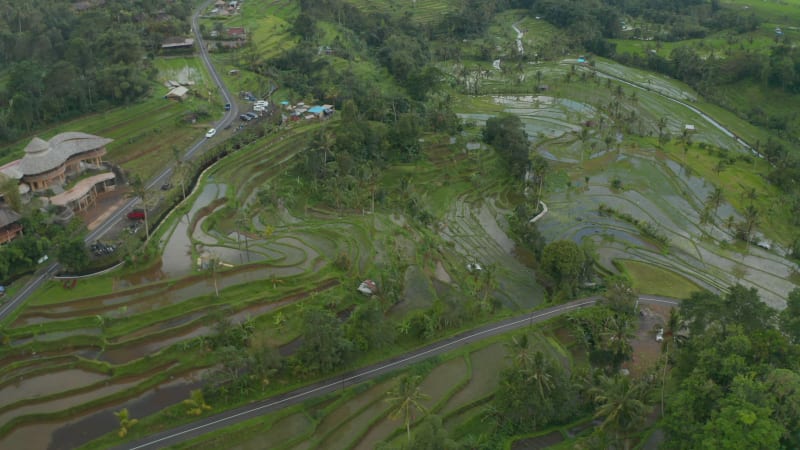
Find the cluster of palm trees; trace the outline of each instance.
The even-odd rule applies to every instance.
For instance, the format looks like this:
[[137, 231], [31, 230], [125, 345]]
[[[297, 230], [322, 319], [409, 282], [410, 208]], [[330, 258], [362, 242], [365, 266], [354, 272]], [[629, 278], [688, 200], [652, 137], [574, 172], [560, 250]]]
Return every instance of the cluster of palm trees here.
[[[751, 243], [756, 226], [760, 224], [761, 216], [760, 212], [755, 205], [755, 200], [758, 196], [756, 188], [743, 188], [742, 197], [750, 201], [743, 211], [743, 220], [737, 224], [734, 216], [730, 216], [725, 220], [724, 225], [728, 230], [747, 242]], [[718, 209], [725, 199], [724, 192], [722, 188], [718, 186], [714, 186], [705, 199], [705, 205], [700, 217], [701, 223], [706, 224], [713, 224], [716, 213]]]

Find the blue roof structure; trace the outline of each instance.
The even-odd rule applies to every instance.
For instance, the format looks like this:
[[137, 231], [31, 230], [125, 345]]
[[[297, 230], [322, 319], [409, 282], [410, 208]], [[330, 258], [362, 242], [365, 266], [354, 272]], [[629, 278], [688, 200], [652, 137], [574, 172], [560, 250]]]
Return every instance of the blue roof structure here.
[[325, 109], [321, 106], [314, 106], [308, 109], [309, 114], [310, 113], [315, 114], [321, 114], [323, 113]]
[[283, 105], [289, 105], [289, 101], [285, 100], [283, 101], [281, 101], [280, 104]]

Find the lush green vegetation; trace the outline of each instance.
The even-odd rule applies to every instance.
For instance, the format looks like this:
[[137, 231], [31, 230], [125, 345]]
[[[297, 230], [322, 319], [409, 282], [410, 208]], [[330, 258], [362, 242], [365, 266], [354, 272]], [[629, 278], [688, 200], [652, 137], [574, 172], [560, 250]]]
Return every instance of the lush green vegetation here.
[[[576, 435], [585, 447], [627, 447], [640, 442], [659, 388], [685, 403], [665, 402], [662, 426], [674, 447], [727, 445], [739, 418], [771, 444], [793, 446], [789, 416], [767, 392], [781, 379], [795, 377], [792, 315], [782, 314], [780, 333], [753, 291], [729, 285], [734, 278], [759, 287], [769, 305], [782, 306], [792, 285], [791, 266], [768, 241], [787, 247], [795, 236], [793, 205], [795, 183], [791, 108], [765, 106], [759, 118], [739, 110], [756, 95], [792, 96], [796, 81], [788, 70], [796, 58], [786, 40], [765, 37], [759, 17], [718, 4], [692, 1], [606, 3], [545, 1], [358, 2], [336, 1], [244, 3], [243, 12], [228, 19], [204, 18], [203, 34], [238, 25], [250, 29], [245, 47], [216, 53], [214, 62], [241, 73], [223, 75], [232, 88], [264, 94], [277, 87], [272, 99], [336, 105], [333, 119], [278, 123], [278, 114], [232, 135], [202, 162], [182, 162], [173, 181], [192, 185], [192, 175], [209, 166], [193, 194], [170, 215], [164, 214], [184, 196], [176, 188], [151, 218], [153, 237], [145, 250], [130, 249], [127, 268], [69, 290], [55, 283], [3, 325], [3, 378], [37, 377], [73, 366], [107, 379], [0, 407], [9, 417], [0, 430], [9, 439], [25, 425], [60, 419], [130, 401], [175, 376], [205, 374], [184, 401], [149, 417], [131, 417], [127, 409], [117, 411], [120, 430], [88, 445], [102, 448], [258, 398], [266, 397], [415, 347], [474, 325], [550, 302], [605, 291], [604, 306], [571, 314], [564, 348], [548, 335], [526, 334], [508, 338], [506, 365], [496, 348], [430, 364], [393, 383], [386, 381], [264, 419], [284, 447], [374, 446], [384, 440], [389, 448], [495, 447], [554, 434]], [[120, 118], [116, 138], [130, 146], [111, 149], [114, 158], [143, 176], [177, 159], [172, 150], [195, 130], [154, 124], [215, 107], [212, 99], [159, 108], [153, 98], [108, 115], [81, 119], [107, 130]], [[694, 343], [680, 344], [679, 316], [664, 324], [670, 347], [653, 367], [629, 377], [618, 374], [634, 353], [631, 341], [638, 322], [631, 283], [642, 292], [685, 297], [703, 287], [722, 294], [694, 294], [684, 310]], [[152, 62], [162, 76], [185, 67], [202, 73], [196, 62], [176, 58]], [[701, 352], [720, 338], [742, 358], [721, 360]], [[766, 160], [747, 154], [720, 126], [758, 146]], [[68, 241], [59, 259], [77, 266], [85, 262]], [[353, 290], [365, 278], [376, 281], [376, 295], [364, 297]], [[680, 79], [682, 83], [595, 56], [603, 55]], [[741, 89], [737, 103], [719, 101], [725, 89]], [[754, 375], [744, 378], [713, 373], [719, 367]], [[132, 132], [139, 116], [157, 130]], [[689, 360], [703, 357], [703, 373], [691, 373]], [[687, 404], [694, 409], [690, 420], [675, 413]], [[780, 350], [773, 356], [757, 351], [773, 344]], [[697, 116], [697, 106], [723, 126]], [[714, 388], [698, 401], [700, 385]], [[786, 311], [797, 311], [795, 292]], [[593, 417], [601, 426], [580, 428]], [[530, 219], [550, 208], [535, 225]], [[475, 443], [455, 442], [468, 434]], [[736, 420], [736, 406], [748, 410]]]
[[78, 11], [71, 1], [34, 1], [23, 4], [8, 4], [0, 23], [0, 61], [6, 69], [3, 86], [0, 90], [0, 101], [4, 106], [0, 123], [0, 141], [13, 140], [42, 126], [90, 112], [106, 110], [115, 105], [132, 103], [147, 93], [156, 74], [152, 64], [152, 56], [158, 52], [164, 37], [181, 35], [186, 28], [190, 2], [172, 2], [166, 7], [154, 3], [121, 0], [104, 3], [102, 7], [85, 3], [86, 11]]
[[701, 290], [698, 286], [685, 278], [667, 270], [663, 269], [636, 261], [626, 260], [628, 261], [618, 261], [624, 271], [631, 279], [633, 287], [637, 292], [678, 298], [687, 298], [693, 293]]

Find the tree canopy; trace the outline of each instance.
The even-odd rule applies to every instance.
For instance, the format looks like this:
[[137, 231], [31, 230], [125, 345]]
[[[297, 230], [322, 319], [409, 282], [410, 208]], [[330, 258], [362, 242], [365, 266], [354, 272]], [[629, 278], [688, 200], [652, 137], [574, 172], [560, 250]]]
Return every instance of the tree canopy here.
[[166, 37], [184, 35], [192, 3], [185, 0], [177, 0], [165, 4], [130, 0], [109, 0], [78, 12], [74, 2], [63, 0], [32, 0], [24, 2], [6, 2], [0, 15], [0, 65], [8, 68], [6, 85], [0, 87], [0, 104], [4, 105], [0, 119], [0, 141], [12, 140], [37, 127], [84, 113], [134, 101], [147, 92], [152, 68], [145, 56], [155, 54]]

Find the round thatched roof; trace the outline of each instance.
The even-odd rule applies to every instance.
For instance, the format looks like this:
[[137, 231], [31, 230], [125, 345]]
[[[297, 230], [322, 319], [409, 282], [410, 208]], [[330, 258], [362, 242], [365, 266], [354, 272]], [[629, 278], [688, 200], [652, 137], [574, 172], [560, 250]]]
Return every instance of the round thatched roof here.
[[24, 175], [34, 175], [46, 172], [57, 168], [73, 155], [102, 148], [113, 140], [79, 132], [67, 132], [56, 135], [49, 142], [36, 137], [25, 147], [25, 154], [17, 168]]

